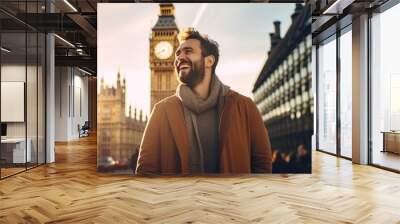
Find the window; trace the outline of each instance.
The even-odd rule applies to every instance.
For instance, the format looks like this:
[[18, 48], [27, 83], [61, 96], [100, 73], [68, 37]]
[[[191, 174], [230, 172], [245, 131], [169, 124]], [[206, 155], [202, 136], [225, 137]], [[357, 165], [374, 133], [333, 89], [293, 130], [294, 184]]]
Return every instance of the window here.
[[[16, 98], [21, 100], [21, 107], [14, 111], [9, 110], [10, 107], [6, 104], [6, 100], [2, 100], [0, 107], [1, 114], [12, 115], [8, 118], [4, 115], [1, 120], [2, 127], [6, 125], [6, 131], [1, 135], [13, 144], [0, 144], [0, 179], [37, 166], [41, 164], [45, 163], [45, 62], [46, 55], [45, 50], [46, 39], [44, 34], [24, 26], [15, 26], [12, 31], [4, 27], [0, 31], [0, 44], [2, 48], [1, 52], [0, 65], [1, 72], [0, 81], [1, 98], [11, 94], [21, 96]], [[18, 4], [21, 9], [21, 17], [24, 12], [31, 13], [40, 12], [41, 8], [36, 6], [44, 4], [42, 0], [28, 3], [21, 2]], [[14, 19], [0, 12], [0, 16], [5, 20], [13, 21]], [[15, 114], [23, 116], [15, 118]]]
[[171, 90], [171, 77], [172, 76], [168, 75], [166, 77], [166, 88], [167, 90]]
[[334, 35], [325, 42], [320, 45], [318, 49], [318, 97], [318, 105], [317, 105], [319, 114], [318, 121], [318, 149], [328, 152], [336, 154], [337, 143], [336, 138], [336, 125], [336, 74], [337, 76], [336, 67], [336, 35]]
[[374, 164], [397, 170], [400, 170], [400, 107], [399, 103], [400, 89], [400, 64], [398, 58], [398, 52], [400, 52], [400, 44], [399, 42], [400, 34], [396, 28], [400, 19], [400, 3], [393, 7], [379, 14], [375, 14], [371, 19], [371, 53], [371, 93], [370, 110], [372, 151], [371, 157]]
[[352, 157], [352, 39], [351, 26], [349, 26], [347, 30], [343, 32], [340, 38], [340, 151], [341, 155], [350, 158]]
[[162, 73], [158, 74], [157, 75], [157, 90], [161, 90], [162, 88]]

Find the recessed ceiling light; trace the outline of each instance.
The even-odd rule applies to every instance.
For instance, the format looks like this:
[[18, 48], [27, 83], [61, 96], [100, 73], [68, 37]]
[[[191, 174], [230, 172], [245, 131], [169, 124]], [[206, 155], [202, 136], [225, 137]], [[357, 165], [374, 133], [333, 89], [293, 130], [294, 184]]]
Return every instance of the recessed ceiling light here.
[[10, 53], [12, 51], [4, 47], [1, 47], [1, 51], [3, 51], [7, 53]]
[[90, 76], [92, 76], [92, 73], [89, 72], [78, 67], [78, 71], [79, 70], [84, 73]]
[[69, 2], [67, 1], [69, 0], [64, 0], [64, 1], [74, 12], [78, 12], [78, 10]]
[[74, 48], [75, 48], [75, 45], [74, 45], [70, 42], [60, 36], [56, 34], [53, 35], [68, 45]]

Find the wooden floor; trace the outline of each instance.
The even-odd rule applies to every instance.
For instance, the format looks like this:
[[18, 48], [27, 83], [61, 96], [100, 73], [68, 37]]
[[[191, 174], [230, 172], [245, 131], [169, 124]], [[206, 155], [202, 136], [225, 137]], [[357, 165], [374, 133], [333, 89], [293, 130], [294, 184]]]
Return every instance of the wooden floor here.
[[25, 167], [21, 168], [17, 167], [19, 168], [1, 168], [1, 176], [2, 178], [5, 177], [21, 172], [26, 170]]
[[254, 176], [198, 178], [143, 178], [121, 175], [117, 176], [96, 173], [96, 143], [94, 137], [66, 144], [56, 144], [56, 163], [39, 167], [21, 174], [0, 181], [0, 223], [172, 223], [374, 223], [400, 223], [400, 175], [368, 166], [351, 165], [351, 162], [318, 152], [313, 154], [313, 175], [270, 175]]

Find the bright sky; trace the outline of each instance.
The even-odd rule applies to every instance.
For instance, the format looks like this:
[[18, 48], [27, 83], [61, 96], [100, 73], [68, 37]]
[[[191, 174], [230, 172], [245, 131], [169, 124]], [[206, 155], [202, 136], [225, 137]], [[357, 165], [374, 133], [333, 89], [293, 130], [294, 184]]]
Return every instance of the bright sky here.
[[[179, 29], [195, 25], [198, 30], [218, 42], [220, 47], [220, 59], [217, 67], [216, 73], [222, 81], [233, 89], [244, 95], [252, 97], [251, 91], [254, 83], [266, 59], [270, 44], [269, 32], [274, 32], [273, 20], [281, 20], [281, 37], [285, 34], [291, 22], [290, 16], [294, 9], [294, 4], [260, 3], [207, 3], [175, 3], [175, 18]], [[98, 3], [98, 10], [98, 81], [102, 76], [106, 84], [115, 86], [117, 71], [121, 70], [121, 75], [126, 78], [127, 86], [127, 103], [139, 109], [143, 109], [145, 115], [150, 113], [150, 80], [149, 57], [149, 40], [151, 29], [156, 22], [159, 14], [159, 4], [153, 3]]]

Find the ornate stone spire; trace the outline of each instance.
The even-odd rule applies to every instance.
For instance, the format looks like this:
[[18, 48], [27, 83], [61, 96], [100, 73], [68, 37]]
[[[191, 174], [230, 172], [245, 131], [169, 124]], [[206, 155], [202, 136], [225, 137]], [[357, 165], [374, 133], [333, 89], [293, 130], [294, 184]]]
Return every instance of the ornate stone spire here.
[[137, 110], [135, 106], [134, 113], [134, 118], [136, 121], [137, 117]]
[[120, 68], [118, 69], [117, 80], [117, 88], [118, 90], [121, 86], [121, 79]]

